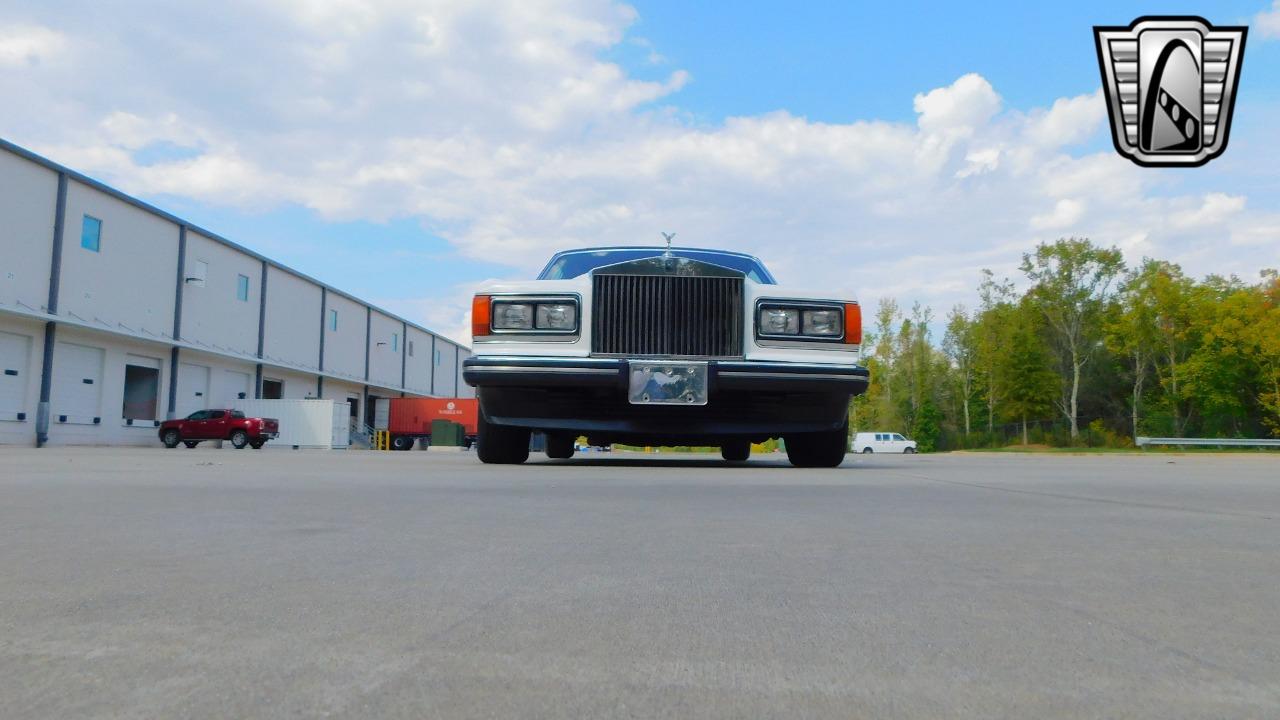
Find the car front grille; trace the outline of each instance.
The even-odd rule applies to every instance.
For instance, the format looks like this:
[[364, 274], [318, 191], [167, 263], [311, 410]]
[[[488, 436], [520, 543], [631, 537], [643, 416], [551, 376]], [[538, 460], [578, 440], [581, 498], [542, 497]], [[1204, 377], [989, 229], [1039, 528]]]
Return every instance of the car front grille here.
[[737, 277], [598, 274], [593, 276], [592, 333], [592, 352], [599, 355], [702, 357], [738, 357], [742, 355], [743, 301], [743, 279]]

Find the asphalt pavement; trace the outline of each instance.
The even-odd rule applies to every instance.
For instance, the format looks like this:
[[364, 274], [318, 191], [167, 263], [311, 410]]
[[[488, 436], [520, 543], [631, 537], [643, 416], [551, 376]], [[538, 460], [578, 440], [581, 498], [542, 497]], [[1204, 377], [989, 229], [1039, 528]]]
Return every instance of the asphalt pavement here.
[[592, 454], [566, 462], [535, 461], [520, 467], [482, 466], [471, 453], [199, 449], [0, 449], [0, 717], [27, 718], [932, 718], [1280, 718], [1280, 458], [1275, 455], [972, 455], [850, 456], [839, 470], [797, 470], [775, 454], [735, 467], [704, 456]]

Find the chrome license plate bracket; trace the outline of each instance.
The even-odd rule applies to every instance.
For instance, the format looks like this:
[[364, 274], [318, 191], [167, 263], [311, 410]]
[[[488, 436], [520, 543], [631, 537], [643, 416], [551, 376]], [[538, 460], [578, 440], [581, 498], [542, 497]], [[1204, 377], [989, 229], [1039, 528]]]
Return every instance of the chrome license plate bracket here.
[[704, 362], [636, 362], [629, 362], [629, 403], [634, 404], [654, 404], [699, 406], [708, 404], [708, 364]]

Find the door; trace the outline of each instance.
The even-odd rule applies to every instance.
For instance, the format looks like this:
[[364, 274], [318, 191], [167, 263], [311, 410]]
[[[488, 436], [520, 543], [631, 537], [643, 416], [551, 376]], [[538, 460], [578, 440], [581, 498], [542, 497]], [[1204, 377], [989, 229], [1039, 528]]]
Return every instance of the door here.
[[223, 439], [227, 436], [229, 419], [228, 414], [225, 410], [213, 410], [209, 412], [209, 419], [202, 422], [202, 438], [211, 439]]
[[899, 453], [904, 452], [908, 444], [907, 440], [903, 435], [894, 433], [892, 436], [893, 451]]
[[210, 368], [206, 366], [188, 363], [179, 363], [177, 398], [175, 412], [177, 417], [185, 417], [198, 410], [204, 409], [209, 406], [209, 390]]
[[251, 397], [251, 376], [247, 373], [229, 370], [223, 370], [221, 387], [215, 399], [218, 406], [231, 408], [236, 407], [239, 402]]
[[90, 424], [101, 415], [101, 389], [103, 373], [104, 349], [65, 342], [57, 342], [55, 349], [51, 405], [52, 422]]
[[29, 377], [28, 365], [30, 356], [31, 337], [4, 332], [0, 332], [0, 418], [11, 419], [19, 412], [24, 412], [26, 401], [26, 390]]

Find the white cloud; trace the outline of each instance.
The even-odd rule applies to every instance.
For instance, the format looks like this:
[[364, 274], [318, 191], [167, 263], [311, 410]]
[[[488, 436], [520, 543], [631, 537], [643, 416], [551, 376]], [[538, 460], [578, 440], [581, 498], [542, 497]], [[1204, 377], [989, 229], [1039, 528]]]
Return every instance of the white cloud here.
[[1280, 0], [1276, 0], [1272, 5], [1270, 9], [1259, 12], [1253, 19], [1251, 27], [1265, 38], [1280, 38]]
[[1030, 227], [1036, 230], [1060, 230], [1068, 228], [1078, 221], [1083, 216], [1085, 209], [1085, 204], [1079, 201], [1070, 199], [1060, 199], [1054, 206], [1053, 210], [1047, 213], [1035, 215], [1030, 220]]
[[63, 34], [42, 26], [14, 24], [7, 27], [0, 27], [0, 67], [12, 67], [38, 64], [62, 53], [68, 44]]
[[[295, 202], [336, 220], [415, 218], [469, 256], [511, 265], [513, 276], [533, 272], [557, 249], [578, 245], [657, 242], [659, 230], [676, 230], [685, 243], [749, 250], [767, 259], [780, 279], [857, 293], [868, 303], [884, 292], [932, 303], [940, 312], [971, 289], [981, 266], [1012, 274], [1021, 250], [1067, 232], [1122, 246], [1128, 256], [1197, 257], [1201, 247], [1232, 238], [1242, 250], [1233, 262], [1277, 265], [1275, 246], [1261, 240], [1277, 220], [1260, 214], [1237, 187], [1212, 187], [1180, 194], [1169, 173], [1138, 168], [1109, 149], [1082, 151], [1106, 131], [1105, 107], [1099, 93], [1060, 98], [1046, 108], [1006, 108], [995, 87], [972, 72], [914, 96], [915, 122], [816, 122], [786, 111], [702, 123], [689, 120], [673, 106], [690, 77], [682, 69], [648, 67], [643, 80], [601, 57], [627, 39], [636, 11], [608, 0], [481, 0], [465, 3], [423, 0], [231, 2], [220, 6], [181, 3], [93, 14], [88, 0], [66, 0], [34, 24], [59, 40], [26, 45], [0, 76], [0, 94], [25, 100], [0, 107], [0, 130], [11, 139], [136, 193], [176, 195], [247, 210]], [[465, 332], [466, 289], [446, 288], [429, 300], [381, 301], [434, 325]], [[68, 59], [69, 47], [92, 47], [93, 53]], [[156, 146], [178, 148], [180, 153], [144, 156]], [[179, 27], [201, 27], [201, 33], [168, 32]]]

